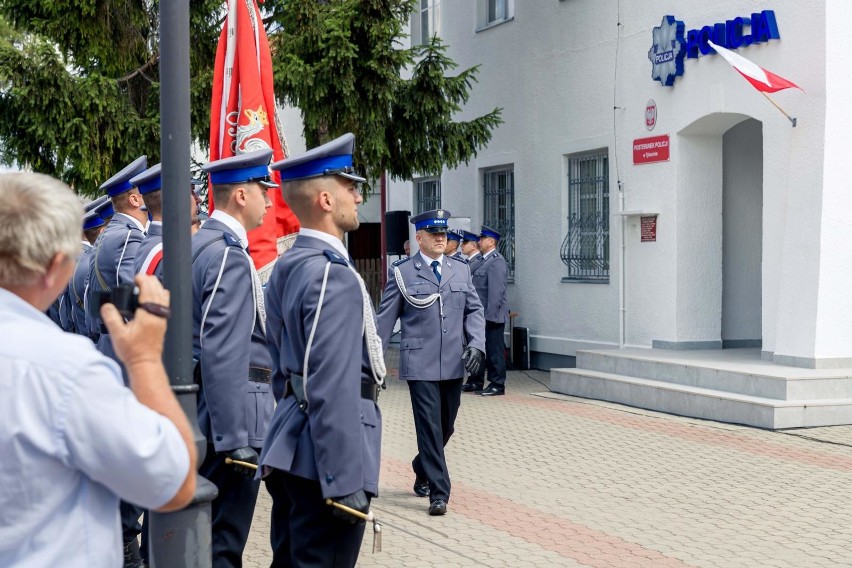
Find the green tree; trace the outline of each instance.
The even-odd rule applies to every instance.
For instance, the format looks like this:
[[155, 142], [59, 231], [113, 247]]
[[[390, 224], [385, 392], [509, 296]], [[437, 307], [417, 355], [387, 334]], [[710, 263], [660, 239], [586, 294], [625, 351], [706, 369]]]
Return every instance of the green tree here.
[[[374, 180], [384, 171], [397, 178], [408, 178], [418, 173], [434, 174], [469, 160], [490, 138], [491, 130], [501, 122], [499, 109], [467, 122], [454, 122], [453, 117], [467, 100], [477, 69], [468, 69], [453, 77], [445, 74], [455, 67], [438, 39], [423, 47], [405, 48], [404, 28], [414, 8], [414, 0], [266, 0], [261, 6], [273, 53], [277, 98], [301, 109], [309, 147], [351, 130], [358, 136], [356, 163]], [[0, 163], [16, 163], [63, 179], [81, 193], [93, 194], [100, 183], [140, 154], [147, 154], [151, 163], [159, 161], [159, 99], [158, 4], [156, 0], [0, 0]], [[223, 0], [190, 0], [191, 34], [191, 124], [193, 138], [203, 149], [208, 145], [209, 109], [215, 52], [224, 17]], [[406, 70], [412, 71], [410, 80], [402, 78]]]
[[[307, 145], [313, 147], [351, 130], [357, 138], [355, 162], [374, 180], [384, 171], [396, 179], [407, 179], [419, 174], [439, 174], [444, 167], [453, 168], [475, 156], [477, 150], [490, 140], [492, 130], [501, 123], [501, 108], [466, 122], [452, 120], [467, 101], [478, 67], [465, 70], [453, 77], [446, 74], [457, 66], [446, 54], [446, 47], [436, 37], [424, 46], [405, 47], [404, 29], [416, 5], [416, 0], [289, 0], [274, 7], [268, 20], [277, 31], [269, 38], [274, 52], [276, 94], [302, 111]], [[410, 79], [403, 78], [406, 70], [410, 70]]]
[[[148, 154], [150, 163], [159, 161], [159, 101], [158, 2], [117, 0], [0, 0], [0, 163], [15, 163], [63, 179], [80, 193], [94, 195], [98, 185], [140, 154]], [[192, 78], [191, 84], [193, 137], [206, 141], [212, 74], [216, 43], [221, 26], [219, 0], [191, 1], [193, 47], [191, 52]]]

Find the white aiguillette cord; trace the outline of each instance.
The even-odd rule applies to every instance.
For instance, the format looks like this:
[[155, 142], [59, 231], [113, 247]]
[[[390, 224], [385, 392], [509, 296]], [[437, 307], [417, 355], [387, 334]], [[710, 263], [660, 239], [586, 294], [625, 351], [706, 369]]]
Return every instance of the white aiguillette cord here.
[[439, 302], [439, 308], [441, 317], [443, 320], [443, 303], [442, 298], [439, 292], [430, 295], [425, 298], [414, 298], [408, 294], [406, 287], [399, 268], [395, 266], [394, 269], [394, 277], [404, 299], [412, 306], [419, 309], [425, 309], [431, 306], [437, 301]]

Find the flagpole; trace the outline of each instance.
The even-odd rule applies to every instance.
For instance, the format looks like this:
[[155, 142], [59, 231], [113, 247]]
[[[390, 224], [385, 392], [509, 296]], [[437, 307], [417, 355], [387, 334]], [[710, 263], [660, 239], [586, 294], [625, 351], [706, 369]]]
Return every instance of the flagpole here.
[[797, 123], [797, 119], [794, 117], [792, 117], [786, 112], [774, 101], [764, 92], [760, 91], [761, 94], [781, 112], [786, 117], [791, 121], [792, 127], [796, 127]]

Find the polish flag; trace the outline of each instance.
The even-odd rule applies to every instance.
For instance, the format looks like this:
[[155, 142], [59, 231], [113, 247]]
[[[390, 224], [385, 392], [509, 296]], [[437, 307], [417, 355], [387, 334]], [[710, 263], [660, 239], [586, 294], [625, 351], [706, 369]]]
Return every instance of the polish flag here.
[[708, 44], [750, 83], [759, 91], [771, 93], [788, 88], [797, 88], [803, 91], [800, 87], [790, 81], [762, 68], [751, 61], [732, 51], [718, 45], [708, 40]]
[[[271, 53], [261, 15], [255, 0], [228, 0], [228, 12], [218, 43], [214, 71], [210, 129], [210, 161], [262, 149], [273, 149], [273, 162], [286, 158], [286, 146], [280, 130], [274, 96]], [[291, 245], [299, 229], [298, 220], [283, 199], [280, 189], [270, 189], [269, 195], [274, 207], [268, 210], [262, 226], [248, 232], [249, 251], [262, 281], [265, 282], [279, 254]], [[280, 182], [279, 174], [273, 171], [273, 180]], [[214, 206], [211, 191], [209, 195], [211, 212]]]

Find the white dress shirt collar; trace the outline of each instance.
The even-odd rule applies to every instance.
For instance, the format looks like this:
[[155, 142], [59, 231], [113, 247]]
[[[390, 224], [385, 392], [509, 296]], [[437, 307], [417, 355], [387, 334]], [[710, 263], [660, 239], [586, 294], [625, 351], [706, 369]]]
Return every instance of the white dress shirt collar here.
[[443, 253], [436, 258], [432, 258], [426, 255], [421, 249], [418, 253], [419, 253], [422, 259], [431, 267], [431, 263], [437, 260], [439, 263], [438, 267], [440, 272], [444, 259]]
[[349, 253], [344, 246], [342, 241], [333, 235], [320, 231], [303, 227], [299, 229], [299, 234], [310, 237], [319, 239], [328, 244], [339, 254], [344, 258], [348, 260], [350, 256]]
[[121, 216], [132, 222], [134, 224], [143, 232], [146, 232], [146, 226], [141, 223], [135, 218], [131, 216], [124, 213], [116, 212], [114, 216]]
[[244, 226], [236, 219], [232, 216], [217, 208], [210, 216], [210, 219], [216, 219], [224, 224], [236, 234], [240, 241], [240, 242], [244, 249], [248, 249], [248, 241], [247, 232]]

